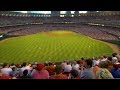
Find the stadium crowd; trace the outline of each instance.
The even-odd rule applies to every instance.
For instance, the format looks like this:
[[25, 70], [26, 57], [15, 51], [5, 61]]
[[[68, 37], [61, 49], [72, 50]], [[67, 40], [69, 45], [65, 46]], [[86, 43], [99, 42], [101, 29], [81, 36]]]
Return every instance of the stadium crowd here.
[[89, 36], [96, 39], [111, 40], [119, 40], [120, 34], [119, 36], [120, 31], [119, 28], [104, 27], [94, 26], [87, 25], [77, 24], [37, 24], [39, 25], [33, 24], [35, 25], [28, 25], [20, 26], [8, 27], [4, 27], [0, 28], [0, 33], [7, 33], [7, 35], [16, 35], [14, 36], [24, 35], [36, 33], [44, 31], [55, 30], [69, 30], [74, 31], [78, 33], [80, 33], [84, 35]]
[[[119, 35], [117, 36], [114, 35], [114, 32], [113, 34], [107, 33], [109, 30], [110, 29], [105, 27], [91, 26], [87, 25], [83, 26], [82, 25], [74, 29], [75, 31], [87, 36], [89, 36], [96, 39], [110, 40], [119, 40], [118, 36], [119, 38]], [[116, 32], [114, 30], [111, 31]], [[118, 31], [119, 33], [120, 31], [120, 30]], [[105, 30], [106, 30], [106, 31], [105, 32]]]
[[76, 23], [84, 22], [95, 23], [110, 24], [119, 24], [120, 22], [120, 20], [119, 15], [115, 15], [111, 16], [113, 15], [109, 16], [111, 15], [101, 16], [96, 16], [98, 15], [92, 16], [87, 16], [71, 17], [43, 17], [45, 16], [41, 17], [37, 17], [37, 15], [35, 15], [31, 16], [22, 14], [19, 15], [15, 14], [17, 15], [13, 14], [15, 15], [9, 14], [0, 14], [0, 26], [9, 25], [23, 24], [30, 23], [40, 23], [40, 22], [44, 23], [48, 22], [46, 23], [51, 23], [55, 22], [53, 23], [60, 22], [78, 22]]
[[35, 33], [42, 31], [55, 30], [63, 29], [72, 30], [80, 33], [91, 37], [96, 39], [113, 40], [119, 40], [120, 38], [120, 31], [119, 27], [114, 28], [112, 27], [99, 26], [83, 25], [84, 24], [89, 24], [87, 23], [95, 24], [112, 25], [119, 25], [120, 21], [119, 15], [118, 14], [112, 15], [106, 14], [108, 15], [102, 15], [84, 16], [84, 15], [76, 17], [68, 17], [70, 16], [62, 17], [47, 17], [43, 15], [42, 17], [39, 17], [39, 15], [35, 15], [19, 14], [7, 14], [1, 13], [0, 16], [0, 34], [5, 33], [7, 33], [9, 35], [25, 35]]
[[69, 61], [71, 60], [66, 60], [62, 62], [47, 62], [43, 63], [37, 62], [31, 63], [23, 62], [23, 64], [10, 64], [4, 63], [0, 65], [0, 79], [120, 79], [120, 54], [114, 53], [110, 56], [107, 56], [95, 57], [88, 59], [82, 58], [79, 60]]

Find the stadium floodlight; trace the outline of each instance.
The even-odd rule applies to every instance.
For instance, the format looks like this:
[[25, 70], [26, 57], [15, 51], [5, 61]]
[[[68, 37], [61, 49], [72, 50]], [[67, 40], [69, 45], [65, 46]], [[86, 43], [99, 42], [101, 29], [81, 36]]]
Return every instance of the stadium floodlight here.
[[104, 26], [104, 24], [101, 25]]
[[74, 15], [71, 15], [71, 17], [74, 17]]

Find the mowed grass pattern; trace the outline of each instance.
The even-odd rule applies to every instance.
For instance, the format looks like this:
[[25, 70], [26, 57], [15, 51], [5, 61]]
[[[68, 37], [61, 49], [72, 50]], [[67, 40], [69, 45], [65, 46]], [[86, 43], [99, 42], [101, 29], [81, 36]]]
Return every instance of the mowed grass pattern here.
[[7, 40], [3, 41], [0, 42], [0, 62], [3, 63], [5, 62], [10, 63], [21, 63], [25, 61], [26, 62], [31, 62], [38, 61], [36, 62], [54, 61], [62, 61], [68, 59], [70, 60], [79, 59], [82, 57], [89, 58], [89, 57], [98, 56], [109, 54], [110, 54], [113, 52], [112, 48], [111, 48], [105, 44], [96, 41], [96, 40], [86, 36], [78, 34], [74, 32], [69, 31], [65, 31], [61, 30], [62, 31], [56, 31], [42, 32], [35, 34], [24, 36], [17, 37], [11, 38]]

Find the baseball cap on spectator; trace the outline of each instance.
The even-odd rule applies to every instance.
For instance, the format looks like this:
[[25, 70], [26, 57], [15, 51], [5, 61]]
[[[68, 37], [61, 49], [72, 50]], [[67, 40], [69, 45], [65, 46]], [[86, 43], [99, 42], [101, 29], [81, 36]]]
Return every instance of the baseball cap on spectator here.
[[36, 69], [39, 70], [41, 70], [44, 66], [44, 64], [37, 64], [37, 65]]
[[120, 63], [115, 63], [117, 64], [113, 64], [113, 67], [118, 69], [119, 67], [120, 69]]

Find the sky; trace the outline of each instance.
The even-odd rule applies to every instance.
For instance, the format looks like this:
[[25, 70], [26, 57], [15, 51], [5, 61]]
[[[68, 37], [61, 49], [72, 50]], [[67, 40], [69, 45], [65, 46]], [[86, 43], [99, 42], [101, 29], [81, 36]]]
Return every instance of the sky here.
[[[50, 11], [30, 11], [33, 13], [38, 13], [49, 14], [52, 12]], [[86, 13], [88, 11], [79, 11], [79, 13]], [[27, 13], [27, 11], [19, 11], [17, 12]], [[65, 14], [66, 11], [61, 11], [61, 14]], [[71, 12], [73, 15], [75, 11], [71, 11]]]

